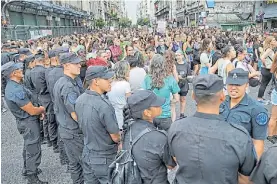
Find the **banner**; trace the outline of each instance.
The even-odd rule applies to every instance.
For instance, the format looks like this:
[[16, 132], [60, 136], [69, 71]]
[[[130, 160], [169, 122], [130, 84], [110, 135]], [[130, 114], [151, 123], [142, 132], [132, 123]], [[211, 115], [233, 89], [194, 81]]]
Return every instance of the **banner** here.
[[166, 31], [166, 21], [158, 21], [157, 24], [158, 24], [157, 27], [157, 32], [164, 34]]
[[52, 30], [32, 30], [31, 32], [30, 30], [31, 39], [36, 39], [50, 35], [52, 35]]

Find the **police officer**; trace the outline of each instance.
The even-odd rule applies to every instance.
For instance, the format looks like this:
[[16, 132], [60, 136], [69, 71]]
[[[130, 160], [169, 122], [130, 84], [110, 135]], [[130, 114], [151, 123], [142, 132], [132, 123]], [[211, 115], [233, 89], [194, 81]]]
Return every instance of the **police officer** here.
[[83, 164], [85, 184], [108, 184], [108, 167], [114, 159], [117, 153], [118, 147], [118, 143], [120, 140], [119, 129], [113, 106], [103, 94], [111, 90], [111, 79], [115, 73], [109, 71], [107, 67], [101, 66], [90, 66], [86, 72], [85, 78], [91, 86], [77, 99], [75, 108], [80, 126], [84, 134]]
[[276, 184], [277, 182], [277, 162], [276, 164], [277, 156], [277, 146], [276, 144], [272, 146], [262, 155], [262, 156], [253, 172], [252, 173], [250, 177], [250, 180], [255, 184]]
[[[49, 55], [51, 63], [51, 65], [55, 66], [54, 68], [49, 71], [48, 76], [46, 73], [46, 77], [47, 87], [51, 97], [52, 103], [50, 104], [50, 108], [55, 103], [53, 93], [54, 86], [58, 79], [64, 76], [63, 69], [64, 68], [60, 65], [59, 58], [59, 54], [66, 53], [69, 51], [67, 48], [57, 48], [57, 49], [49, 51], [48, 55]], [[60, 153], [60, 161], [62, 165], [64, 165], [68, 163], [68, 159], [65, 152], [64, 145], [61, 139], [59, 137], [57, 132], [58, 141], [58, 145]], [[58, 124], [58, 123], [55, 117], [56, 124]]]
[[20, 48], [18, 49], [19, 59], [18, 57], [19, 61], [20, 62], [24, 62], [24, 60], [28, 57], [32, 55], [32, 54], [28, 48]]
[[9, 62], [2, 66], [2, 73], [9, 79], [5, 91], [5, 99], [8, 106], [14, 116], [15, 116], [19, 133], [23, 135], [24, 142], [23, 155], [24, 166], [22, 175], [27, 176], [28, 184], [34, 183], [41, 184], [45, 184], [48, 182], [43, 182], [39, 180], [37, 175], [42, 171], [38, 167], [41, 161], [41, 147], [40, 140], [39, 119], [38, 115], [45, 113], [45, 108], [41, 106], [36, 108], [31, 101], [32, 93], [26, 88], [21, 84], [23, 77], [22, 63]]
[[74, 53], [65, 53], [60, 55], [60, 62], [63, 66], [64, 76], [59, 79], [56, 83], [54, 87], [53, 93], [54, 99], [54, 108], [58, 125], [58, 132], [60, 137], [64, 143], [65, 148], [69, 161], [69, 169], [71, 173], [71, 177], [74, 184], [84, 183], [83, 175], [83, 171], [80, 158], [83, 150], [83, 136], [82, 132], [79, 127], [77, 120], [77, 116], [75, 110], [75, 104], [78, 97], [83, 91], [81, 80], [77, 77], [80, 73], [81, 64], [80, 66], [81, 59]]
[[[167, 177], [167, 168], [172, 169], [177, 165], [171, 156], [169, 151], [169, 147], [167, 139], [167, 133], [164, 131], [157, 130], [153, 123], [155, 118], [159, 116], [162, 112], [161, 107], [165, 102], [165, 99], [157, 96], [150, 90], [138, 90], [133, 92], [130, 97], [127, 98], [127, 102], [129, 114], [126, 113], [126, 109], [124, 110], [125, 120], [127, 119], [126, 116], [128, 116], [134, 120], [132, 121], [125, 121], [124, 128], [124, 133], [122, 146], [123, 150], [127, 150], [131, 149], [130, 145], [133, 144], [132, 153], [140, 171], [142, 183], [150, 183], [169, 184]], [[148, 130], [146, 134], [142, 135], [139, 139], [139, 137], [144, 130]]]
[[240, 68], [237, 68], [231, 71], [230, 71], [226, 80], [228, 95], [220, 107], [220, 113], [224, 116], [226, 121], [230, 123], [236, 123], [244, 127], [248, 132], [252, 138], [257, 154], [258, 158], [261, 156], [264, 150], [264, 141], [267, 136], [267, 125], [269, 120], [267, 111], [265, 107], [255, 100], [250, 97], [246, 92], [248, 85], [248, 81], [249, 81], [248, 77], [249, 73]]
[[179, 166], [176, 174], [175, 183], [222, 183], [237, 184], [238, 180], [238, 172], [248, 176], [250, 175], [255, 166], [256, 158], [252, 141], [247, 131], [242, 127], [236, 124], [226, 123], [223, 117], [219, 115], [219, 110], [220, 104], [224, 101], [223, 84], [223, 80], [216, 75], [213, 74], [197, 76], [193, 82], [193, 97], [197, 104], [197, 111], [193, 116], [175, 121], [171, 126], [168, 133], [169, 134], [168, 139], [171, 153], [175, 158]]
[[[31, 79], [32, 83], [34, 86], [35, 90], [35, 94], [38, 94], [38, 98], [39, 104], [45, 107], [46, 111], [47, 112], [49, 112], [48, 108], [50, 104], [51, 100], [50, 94], [49, 93], [47, 89], [47, 87], [45, 75], [46, 68], [44, 67], [45, 55], [43, 51], [39, 50], [37, 54], [35, 55], [36, 61], [35, 59], [36, 65], [31, 71]], [[49, 147], [52, 145], [51, 142], [49, 134], [49, 131], [51, 131], [49, 128], [49, 117], [47, 117], [48, 113], [47, 114], [46, 112], [46, 117], [43, 122], [43, 132], [44, 140], [46, 140]], [[57, 144], [58, 143], [54, 142], [52, 143], [55, 144], [55, 145], [54, 149], [56, 153], [58, 151]]]
[[34, 66], [35, 57], [33, 56], [34, 55], [30, 56], [26, 58], [25, 57], [24, 64], [25, 71], [24, 74], [24, 86], [27, 88], [33, 93], [35, 89], [32, 83], [31, 78], [31, 70]]

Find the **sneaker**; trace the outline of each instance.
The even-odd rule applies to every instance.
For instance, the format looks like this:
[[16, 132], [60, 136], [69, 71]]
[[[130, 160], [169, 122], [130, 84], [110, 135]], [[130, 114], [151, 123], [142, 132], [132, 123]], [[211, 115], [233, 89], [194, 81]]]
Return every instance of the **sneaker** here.
[[[22, 176], [26, 176], [24, 177], [28, 176], [27, 173], [26, 169], [23, 169], [22, 174]], [[37, 168], [36, 174], [38, 175], [42, 173], [42, 170], [39, 168]]]
[[2, 109], [2, 113], [8, 112], [7, 111], [7, 109], [3, 107]]
[[264, 105], [268, 105], [269, 103], [269, 101], [264, 99], [262, 100], [257, 100], [258, 102]]
[[183, 114], [180, 114], [180, 119], [181, 119], [188, 117]]
[[273, 144], [277, 143], [276, 142], [276, 140], [274, 136], [269, 136], [268, 135], [267, 140]]

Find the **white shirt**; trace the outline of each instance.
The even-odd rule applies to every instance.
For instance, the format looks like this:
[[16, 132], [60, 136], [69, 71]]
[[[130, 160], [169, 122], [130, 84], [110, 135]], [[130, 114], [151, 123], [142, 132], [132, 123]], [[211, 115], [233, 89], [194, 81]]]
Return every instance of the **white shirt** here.
[[119, 129], [122, 129], [123, 121], [124, 121], [123, 114], [123, 109], [127, 102], [126, 101], [126, 94], [131, 92], [131, 90], [129, 82], [125, 81], [113, 81], [111, 85], [111, 91], [107, 93], [109, 100], [113, 106], [114, 107]]

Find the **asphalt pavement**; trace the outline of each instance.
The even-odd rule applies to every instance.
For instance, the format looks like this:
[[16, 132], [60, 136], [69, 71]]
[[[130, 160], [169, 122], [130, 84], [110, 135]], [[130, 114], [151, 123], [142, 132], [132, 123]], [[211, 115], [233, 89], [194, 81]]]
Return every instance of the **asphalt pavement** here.
[[[27, 182], [25, 178], [21, 176], [21, 172], [23, 165], [22, 153], [23, 145], [23, 139], [21, 135], [17, 131], [15, 119], [11, 113], [8, 111], [1, 115], [1, 160], [1, 171], [2, 184], [23, 184]], [[46, 145], [42, 145], [42, 156], [41, 165], [39, 166], [42, 170], [42, 173], [38, 176], [41, 180], [50, 182], [48, 184], [67, 184], [72, 183], [69, 173], [66, 173], [66, 166], [61, 166], [59, 159], [59, 154], [53, 152], [52, 147], [47, 147]], [[196, 110], [195, 102], [191, 98], [191, 90], [187, 97], [187, 102], [186, 111], [185, 115], [193, 115]], [[251, 88], [250, 93], [252, 97], [256, 98], [257, 94], [257, 88]], [[169, 181], [172, 181], [174, 177], [176, 170], [169, 172]], [[267, 140], [265, 148], [266, 150], [270, 144]], [[270, 98], [266, 91], [265, 96], [266, 99], [270, 99]], [[270, 111], [270, 105], [266, 107]]]

